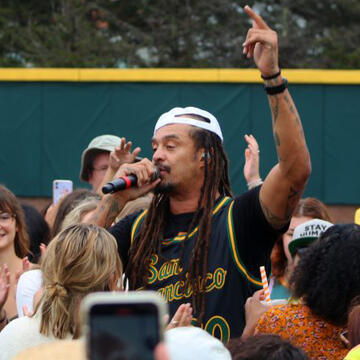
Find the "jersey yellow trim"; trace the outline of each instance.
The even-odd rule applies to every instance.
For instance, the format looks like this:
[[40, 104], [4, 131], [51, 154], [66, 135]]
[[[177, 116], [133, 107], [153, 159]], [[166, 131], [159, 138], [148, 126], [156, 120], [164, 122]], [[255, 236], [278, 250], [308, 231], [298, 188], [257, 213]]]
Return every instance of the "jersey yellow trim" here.
[[227, 343], [229, 340], [231, 336], [231, 331], [228, 323], [225, 318], [219, 315], [216, 315], [214, 316], [208, 320], [205, 326], [205, 330], [210, 333], [210, 332], [208, 328], [210, 326], [211, 322], [217, 319], [220, 319], [222, 322], [222, 324], [225, 324], [227, 332], [226, 336], [228, 337], [224, 338], [223, 330], [220, 324], [218, 323], [213, 326], [211, 333], [212, 336], [216, 337], [215, 335], [215, 331], [218, 326], [220, 333], [220, 341]]
[[[163, 240], [162, 243], [164, 245], [171, 245], [169, 244], [180, 242], [185, 240], [187, 235], [187, 233], [184, 233], [184, 234], [176, 236], [175, 237], [168, 240]], [[213, 215], [214, 215], [221, 209], [223, 205], [229, 201], [230, 197], [224, 197], [224, 199], [217, 205], [213, 211]], [[198, 226], [189, 234], [188, 238], [192, 237], [198, 230]]]
[[240, 271], [247, 279], [249, 281], [253, 283], [258, 286], [262, 286], [262, 282], [251, 276], [243, 265], [241, 261], [238, 253], [237, 246], [235, 241], [233, 225], [232, 218], [232, 210], [234, 203], [234, 201], [230, 204], [228, 214], [228, 219], [229, 235], [231, 251], [236, 265]]
[[146, 209], [137, 217], [132, 227], [131, 234], [131, 245], [133, 242], [134, 238], [137, 227], [139, 223], [144, 217], [148, 211], [148, 209]]
[[[261, 83], [263, 82], [257, 69], [233, 69], [229, 68], [209, 69], [172, 69], [168, 68], [126, 69], [109, 68], [105, 69], [75, 68], [0, 68], [0, 81], [31, 82], [177, 82], [200, 83]], [[360, 84], [360, 70], [333, 70], [311, 69], [283, 69], [282, 74], [288, 79], [290, 83], [307, 84]]]

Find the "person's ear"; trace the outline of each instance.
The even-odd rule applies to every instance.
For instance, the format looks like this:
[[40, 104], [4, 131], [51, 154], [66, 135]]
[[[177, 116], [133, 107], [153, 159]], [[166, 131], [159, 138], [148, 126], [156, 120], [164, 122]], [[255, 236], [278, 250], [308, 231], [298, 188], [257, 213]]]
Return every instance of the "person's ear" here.
[[[210, 164], [210, 160], [211, 156], [209, 152], [203, 151], [201, 151], [200, 154], [200, 168], [203, 168], [205, 165], [205, 163]], [[206, 163], [205, 161], [206, 159]]]
[[205, 159], [209, 160], [210, 158], [210, 153], [208, 152], [203, 152], [201, 155], [201, 160], [205, 160]]

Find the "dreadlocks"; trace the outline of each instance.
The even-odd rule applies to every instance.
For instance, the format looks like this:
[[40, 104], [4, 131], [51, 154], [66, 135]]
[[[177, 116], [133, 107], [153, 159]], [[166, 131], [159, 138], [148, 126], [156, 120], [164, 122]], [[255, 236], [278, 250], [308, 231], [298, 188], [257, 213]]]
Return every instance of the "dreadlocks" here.
[[[193, 139], [196, 151], [204, 148], [205, 154], [204, 181], [198, 201], [198, 205], [188, 229], [185, 242], [194, 227], [198, 224], [198, 232], [197, 239], [191, 253], [188, 269], [184, 270], [183, 277], [188, 273], [184, 288], [190, 285], [193, 291], [192, 304], [195, 311], [199, 314], [198, 320], [200, 324], [205, 312], [204, 284], [200, 279], [204, 279], [208, 271], [208, 257], [210, 241], [212, 214], [217, 192], [223, 195], [232, 196], [228, 173], [228, 160], [220, 139], [216, 134], [200, 128], [192, 127], [189, 135]], [[161, 254], [161, 243], [165, 222], [165, 217], [169, 207], [169, 194], [156, 194], [153, 199], [141, 228], [130, 249], [129, 259], [126, 272], [131, 288], [146, 287], [148, 279], [148, 271], [152, 254]], [[208, 119], [195, 115], [189, 114], [188, 117], [199, 119], [203, 121], [208, 121]]]

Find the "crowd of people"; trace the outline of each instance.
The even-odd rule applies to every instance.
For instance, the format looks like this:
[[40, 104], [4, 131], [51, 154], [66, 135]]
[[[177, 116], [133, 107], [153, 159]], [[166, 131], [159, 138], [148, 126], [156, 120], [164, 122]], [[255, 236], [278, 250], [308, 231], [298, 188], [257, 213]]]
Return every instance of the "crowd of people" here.
[[[161, 115], [155, 125], [151, 140], [153, 159], [139, 158], [140, 148], [132, 149], [133, 143], [112, 135], [101, 135], [92, 140], [82, 154], [80, 178], [91, 186], [91, 190], [77, 189], [39, 212], [28, 204], [22, 204], [7, 187], [0, 185], [0, 359], [50, 357], [63, 351], [67, 358], [84, 359], [84, 322], [80, 310], [82, 299], [90, 293], [147, 290], [156, 292], [168, 303], [169, 319], [163, 342], [154, 348], [154, 358], [158, 360], [181, 359], [356, 359], [360, 351], [360, 227], [355, 224], [333, 224], [325, 204], [314, 198], [301, 198], [311, 172], [311, 163], [300, 118], [279, 67], [277, 34], [247, 5], [245, 11], [253, 22], [243, 45], [244, 55], [253, 59], [263, 79], [270, 106], [278, 162], [262, 181], [259, 171], [259, 145], [253, 135], [245, 135], [246, 144], [244, 174], [249, 190], [240, 195], [233, 195], [228, 174], [228, 163], [219, 122], [210, 112], [194, 107], [176, 107]], [[135, 175], [137, 184], [112, 194], [102, 194], [102, 186], [116, 178], [123, 178], [126, 183]], [[269, 277], [269, 288], [264, 290], [259, 268], [264, 266]], [[267, 290], [271, 298], [270, 302], [266, 300]]]

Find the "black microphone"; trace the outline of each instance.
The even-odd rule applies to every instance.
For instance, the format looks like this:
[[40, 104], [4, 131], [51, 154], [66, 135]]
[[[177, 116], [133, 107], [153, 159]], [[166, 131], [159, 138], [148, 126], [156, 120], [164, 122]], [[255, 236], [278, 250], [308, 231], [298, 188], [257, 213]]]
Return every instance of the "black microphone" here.
[[[104, 194], [113, 193], [123, 190], [124, 190], [137, 185], [137, 176], [133, 174], [131, 174], [127, 176], [123, 176], [110, 182], [106, 184], [102, 187], [102, 191]], [[159, 170], [156, 166], [153, 175], [152, 173], [151, 182], [155, 181], [160, 175]]]

